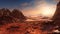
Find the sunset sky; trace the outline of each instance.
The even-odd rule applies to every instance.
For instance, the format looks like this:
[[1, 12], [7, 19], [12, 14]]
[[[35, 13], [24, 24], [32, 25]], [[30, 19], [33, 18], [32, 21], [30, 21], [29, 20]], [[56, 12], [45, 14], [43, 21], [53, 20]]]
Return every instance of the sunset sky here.
[[4, 8], [13, 9], [15, 8], [21, 10], [25, 16], [30, 16], [35, 15], [33, 16], [41, 15], [50, 17], [53, 16], [54, 13], [56, 9], [56, 4], [57, 4], [59, 0], [0, 0], [0, 8]]

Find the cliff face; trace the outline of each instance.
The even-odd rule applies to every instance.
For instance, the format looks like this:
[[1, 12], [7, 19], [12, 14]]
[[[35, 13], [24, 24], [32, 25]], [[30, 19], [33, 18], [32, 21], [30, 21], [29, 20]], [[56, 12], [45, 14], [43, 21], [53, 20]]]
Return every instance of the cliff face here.
[[54, 17], [53, 15], [53, 19], [58, 26], [60, 23], [60, 1], [57, 5], [57, 7]]

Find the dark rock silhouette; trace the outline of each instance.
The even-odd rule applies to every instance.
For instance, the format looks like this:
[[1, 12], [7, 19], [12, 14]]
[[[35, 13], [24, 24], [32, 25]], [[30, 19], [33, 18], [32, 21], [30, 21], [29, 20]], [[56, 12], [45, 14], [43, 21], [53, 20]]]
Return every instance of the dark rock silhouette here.
[[[53, 20], [56, 26], [59, 26], [56, 28], [55, 29], [60, 31], [60, 1], [57, 5], [56, 11], [53, 17]], [[53, 34], [60, 34], [60, 33], [54, 33], [53, 31]]]
[[0, 25], [3, 25], [8, 23], [12, 23], [17, 21], [21, 22], [27, 19], [25, 17], [22, 13], [22, 12], [16, 9], [15, 9], [12, 11], [11, 11], [8, 9], [6, 8], [2, 8], [4, 9], [0, 9]]
[[12, 13], [11, 12], [9, 9], [5, 9], [5, 12], [3, 12], [3, 15], [8, 16]]
[[55, 14], [54, 13], [53, 19], [57, 26], [58, 24], [60, 27], [60, 1], [57, 5], [57, 8]]
[[11, 14], [11, 16], [20, 20], [21, 21], [27, 20], [26, 19], [25, 17], [22, 13], [22, 12], [16, 9], [14, 9]]
[[11, 13], [9, 9], [8, 9], [2, 8], [4, 9], [0, 9], [0, 25], [3, 25], [11, 22], [12, 24], [13, 18], [9, 16]]
[[0, 9], [0, 16], [9, 16], [11, 13], [9, 9], [2, 8], [4, 9]]

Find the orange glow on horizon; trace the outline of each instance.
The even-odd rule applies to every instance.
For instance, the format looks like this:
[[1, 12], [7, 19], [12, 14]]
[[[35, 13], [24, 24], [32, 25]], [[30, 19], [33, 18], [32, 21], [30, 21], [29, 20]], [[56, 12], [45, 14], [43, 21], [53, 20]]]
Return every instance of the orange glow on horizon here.
[[27, 16], [34, 16], [32, 15], [36, 16], [40, 15], [48, 17], [52, 17], [54, 14], [56, 9], [56, 5], [50, 5], [46, 3], [39, 5], [34, 8], [29, 7], [29, 8], [23, 10], [23, 14]]
[[56, 7], [46, 6], [41, 8], [43, 9], [40, 11], [42, 11], [42, 15], [46, 16], [51, 17], [54, 15]]

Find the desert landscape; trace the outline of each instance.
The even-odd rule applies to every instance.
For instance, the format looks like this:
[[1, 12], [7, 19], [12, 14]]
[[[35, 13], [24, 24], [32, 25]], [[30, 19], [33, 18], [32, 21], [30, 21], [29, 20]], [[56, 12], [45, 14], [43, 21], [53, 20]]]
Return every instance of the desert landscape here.
[[0, 11], [0, 34], [60, 34], [60, 11], [59, 13], [60, 9], [60, 2], [58, 2], [57, 5], [57, 7], [53, 17], [48, 17], [41, 15], [43, 16], [26, 16], [22, 13], [23, 12], [17, 9], [10, 10], [6, 8], [1, 8]]

